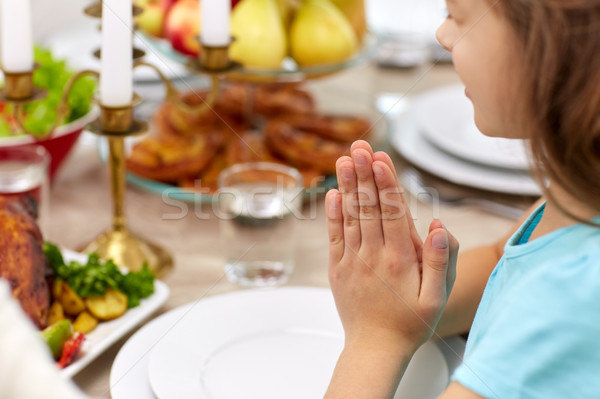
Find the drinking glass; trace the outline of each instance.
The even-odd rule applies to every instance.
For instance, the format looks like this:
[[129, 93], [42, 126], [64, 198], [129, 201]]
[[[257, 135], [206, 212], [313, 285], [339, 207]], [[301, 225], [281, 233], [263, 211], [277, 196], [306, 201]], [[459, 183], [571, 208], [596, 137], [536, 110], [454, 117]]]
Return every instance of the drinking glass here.
[[17, 197], [36, 219], [42, 232], [47, 231], [49, 184], [49, 168], [50, 156], [42, 146], [32, 146], [16, 147], [6, 146], [0, 148], [0, 196]]
[[302, 176], [296, 169], [275, 163], [258, 162], [235, 165], [223, 171], [219, 177], [218, 208], [214, 211], [220, 219], [221, 240], [226, 264], [225, 269], [228, 279], [232, 282], [247, 286], [269, 286], [281, 284], [287, 281], [292, 273], [295, 264], [296, 230], [297, 219], [302, 217], [300, 208], [302, 204], [303, 188]]

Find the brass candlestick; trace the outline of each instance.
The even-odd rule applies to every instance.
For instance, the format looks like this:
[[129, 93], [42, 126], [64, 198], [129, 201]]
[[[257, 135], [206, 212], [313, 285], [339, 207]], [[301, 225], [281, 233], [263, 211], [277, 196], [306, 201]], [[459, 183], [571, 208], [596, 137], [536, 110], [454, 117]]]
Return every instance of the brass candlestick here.
[[107, 138], [109, 145], [109, 156], [108, 161], [110, 172], [112, 195], [114, 209], [111, 227], [105, 232], [101, 234], [84, 248], [84, 253], [96, 252], [101, 258], [112, 259], [119, 265], [134, 271], [140, 270], [145, 262], [157, 278], [164, 277], [173, 267], [173, 260], [170, 254], [163, 248], [131, 232], [128, 228], [124, 212], [125, 174], [125, 157], [124, 138], [144, 133], [147, 129], [147, 123], [135, 120], [133, 116], [133, 108], [141, 99], [135, 95], [132, 103], [122, 107], [110, 107], [100, 104], [101, 112], [99, 118], [90, 124], [88, 128], [91, 132]]

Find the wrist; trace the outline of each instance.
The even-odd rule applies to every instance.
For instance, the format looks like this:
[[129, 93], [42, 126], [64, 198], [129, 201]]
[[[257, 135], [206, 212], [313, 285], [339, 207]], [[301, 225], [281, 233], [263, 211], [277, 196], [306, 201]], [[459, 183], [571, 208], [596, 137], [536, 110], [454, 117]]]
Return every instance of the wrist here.
[[[338, 399], [352, 397], [356, 399], [392, 398], [405, 371], [415, 351], [410, 346], [397, 344], [389, 346], [379, 344], [374, 341], [353, 341], [346, 343], [337, 363], [329, 388], [324, 398], [329, 399]], [[377, 384], [372, 383], [377, 380]]]
[[346, 334], [344, 349], [355, 352], [369, 352], [393, 355], [400, 357], [412, 357], [418, 348], [424, 343], [419, 340], [406, 338], [394, 332], [379, 331], [362, 331], [358, 334]]

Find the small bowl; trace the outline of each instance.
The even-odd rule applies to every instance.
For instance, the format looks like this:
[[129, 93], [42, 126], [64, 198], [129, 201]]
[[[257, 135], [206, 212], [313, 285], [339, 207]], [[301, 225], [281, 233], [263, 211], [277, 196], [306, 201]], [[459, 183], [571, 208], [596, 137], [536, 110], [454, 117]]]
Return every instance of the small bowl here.
[[51, 156], [49, 172], [51, 181], [58, 170], [73, 148], [77, 140], [87, 124], [93, 121], [98, 115], [98, 109], [94, 106], [87, 114], [76, 120], [64, 125], [60, 126], [49, 136], [40, 140], [28, 135], [21, 135], [13, 137], [8, 137], [0, 138], [0, 147], [12, 146], [15, 147], [24, 147], [38, 145], [44, 147]]

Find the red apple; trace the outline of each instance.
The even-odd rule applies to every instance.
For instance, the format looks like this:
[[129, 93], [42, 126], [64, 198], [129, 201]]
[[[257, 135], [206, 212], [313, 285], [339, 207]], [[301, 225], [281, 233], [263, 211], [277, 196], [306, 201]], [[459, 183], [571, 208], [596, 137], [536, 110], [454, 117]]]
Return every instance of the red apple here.
[[135, 4], [144, 10], [141, 14], [137, 16], [136, 22], [141, 30], [153, 36], [159, 37], [163, 37], [163, 29], [165, 18], [165, 10], [162, 5], [160, 0], [135, 0]]
[[165, 24], [165, 36], [170, 42], [174, 49], [182, 53], [193, 56], [197, 56], [200, 51], [200, 45], [198, 41], [198, 37], [200, 29], [199, 23], [200, 15], [200, 5], [198, 0], [179, 0], [173, 5], [168, 14]]
[[241, 0], [231, 0], [231, 8], [233, 9], [240, 1]]
[[168, 14], [175, 3], [176, 3], [180, 0], [160, 0], [161, 4], [161, 6], [164, 10], [165, 11], [165, 15], [169, 15]]

